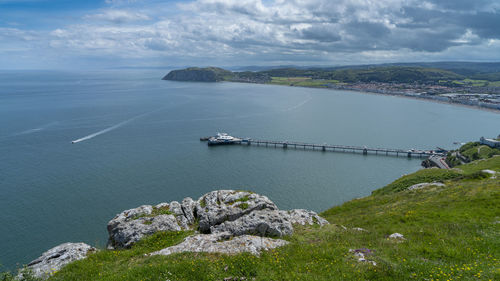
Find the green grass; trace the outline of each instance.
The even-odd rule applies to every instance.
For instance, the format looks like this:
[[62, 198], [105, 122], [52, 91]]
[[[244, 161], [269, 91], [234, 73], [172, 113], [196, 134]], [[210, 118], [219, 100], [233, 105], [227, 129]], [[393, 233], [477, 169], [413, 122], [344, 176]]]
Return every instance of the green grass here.
[[[405, 190], [409, 187], [415, 184], [421, 183], [438, 182], [442, 182], [446, 183], [454, 181], [485, 178], [489, 175], [480, 171], [487, 169], [492, 169], [500, 172], [500, 157], [496, 156], [488, 159], [484, 159], [466, 164], [458, 166], [454, 169], [448, 170], [434, 168], [428, 169], [423, 169], [411, 174], [403, 176], [386, 186], [372, 192], [373, 195], [381, 195], [393, 193]], [[478, 148], [472, 147], [471, 149], [476, 149]]]
[[166, 207], [156, 208], [158, 207], [153, 207], [151, 214], [143, 214], [133, 217], [134, 220], [137, 219], [145, 217], [154, 217], [160, 215], [173, 215], [174, 213], [170, 211], [169, 207], [167, 205]]
[[[245, 254], [231, 256], [218, 254], [190, 253], [150, 257], [145, 254], [179, 243], [189, 232], [158, 233], [139, 242], [130, 249], [117, 251], [103, 250], [91, 255], [86, 259], [72, 263], [55, 274], [50, 280], [222, 280], [229, 277], [244, 277], [257, 280], [500, 280], [500, 197], [500, 178], [485, 178], [472, 176], [484, 169], [500, 171], [500, 156], [459, 166], [461, 170], [445, 171], [433, 169], [420, 171], [406, 176], [371, 196], [353, 200], [328, 210], [320, 214], [332, 224], [322, 227], [295, 227], [294, 235], [284, 238], [291, 243], [284, 247], [262, 253], [259, 257]], [[431, 187], [412, 191], [404, 190], [405, 185], [422, 180], [429, 181], [435, 179], [444, 180], [446, 187]], [[373, 252], [367, 258], [376, 262], [376, 266], [359, 262], [349, 253], [349, 249], [359, 249], [368, 248]], [[386, 238], [394, 232], [402, 233], [406, 239], [401, 243]], [[367, 231], [355, 231], [353, 227], [361, 227]]]
[[458, 168], [463, 171], [467, 174], [470, 174], [478, 172], [482, 170], [488, 169], [500, 172], [500, 156], [494, 156], [494, 157], [487, 159], [483, 159], [475, 161], [472, 162], [464, 165], [459, 166]]
[[244, 202], [238, 205], [239, 208], [244, 210], [248, 209], [249, 205], [249, 204]]
[[462, 177], [463, 173], [459, 171], [455, 170], [446, 170], [434, 168], [429, 169], [423, 169], [411, 174], [403, 176], [390, 184], [380, 189], [376, 190], [371, 193], [374, 195], [380, 195], [392, 193], [402, 191], [415, 184], [423, 183], [428, 182], [442, 182], [446, 180], [454, 179]]
[[474, 160], [485, 159], [489, 158], [495, 155], [500, 155], [500, 149], [496, 148], [490, 148], [489, 146], [483, 145], [482, 145], [478, 142], [472, 142], [466, 144], [459, 149], [460, 153], [467, 158], [472, 161]]
[[311, 79], [313, 78], [307, 77], [272, 77], [272, 80], [268, 83], [272, 84], [281, 85], [294, 86], [307, 87], [326, 88], [328, 84], [336, 84], [340, 82], [337, 80]]
[[[460, 85], [464, 86], [483, 87], [488, 86], [495, 87], [499, 87], [500, 85], [500, 81], [492, 81], [476, 79], [470, 79], [466, 78], [468, 79], [459, 80], [455, 80], [451, 81], [451, 83]], [[445, 83], [449, 81], [440, 80], [439, 83]]]
[[500, 81], [491, 81], [490, 83], [489, 81], [489, 86], [498, 87], [500, 87]]
[[[495, 222], [499, 220], [500, 212], [500, 179], [483, 179], [449, 182], [446, 187], [436, 187], [415, 191], [407, 191], [379, 196], [373, 196], [349, 202], [341, 206], [326, 211], [323, 215], [331, 221], [348, 226], [359, 226], [371, 231], [365, 235], [365, 243], [357, 245], [376, 249], [380, 262], [391, 267], [385, 273], [388, 279], [408, 280], [412, 279], [421, 280], [469, 280], [474, 279], [499, 280], [500, 241], [498, 237], [500, 228]], [[394, 232], [402, 233], [407, 239], [404, 243], [395, 244], [379, 239]]]

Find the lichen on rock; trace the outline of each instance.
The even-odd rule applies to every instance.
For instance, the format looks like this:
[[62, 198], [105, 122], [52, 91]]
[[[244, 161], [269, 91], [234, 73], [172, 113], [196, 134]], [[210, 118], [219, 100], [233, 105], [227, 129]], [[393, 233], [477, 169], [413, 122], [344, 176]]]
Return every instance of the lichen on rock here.
[[[86, 258], [89, 253], [96, 251], [96, 248], [90, 246], [84, 243], [64, 243], [52, 248], [45, 252], [38, 258], [34, 260], [27, 265], [27, 271], [36, 278], [46, 279], [66, 265], [74, 261]], [[20, 280], [26, 279], [23, 276], [23, 271], [16, 277]]]
[[244, 252], [249, 252], [255, 255], [259, 255], [262, 250], [269, 250], [286, 245], [290, 242], [283, 240], [249, 235], [235, 236], [226, 232], [221, 233], [192, 235], [186, 238], [182, 243], [152, 253], [149, 255], [168, 255], [176, 253], [189, 252], [224, 253], [222, 254], [236, 254]]
[[[167, 203], [161, 203], [155, 206], [144, 205], [137, 208], [124, 211], [117, 215], [108, 224], [109, 241], [108, 248], [124, 248], [129, 247], [146, 236], [161, 231], [177, 231], [191, 229], [197, 230], [204, 234], [215, 234], [207, 237], [208, 240], [223, 233], [236, 237], [247, 235], [256, 235], [262, 237], [280, 237], [293, 234], [293, 224], [308, 225], [323, 225], [329, 223], [313, 211], [298, 209], [286, 211], [280, 210], [268, 197], [247, 191], [223, 190], [217, 190], [205, 194], [196, 201], [188, 197], [180, 202], [174, 201]], [[195, 241], [204, 241], [200, 235]], [[246, 247], [244, 242], [241, 247]]]

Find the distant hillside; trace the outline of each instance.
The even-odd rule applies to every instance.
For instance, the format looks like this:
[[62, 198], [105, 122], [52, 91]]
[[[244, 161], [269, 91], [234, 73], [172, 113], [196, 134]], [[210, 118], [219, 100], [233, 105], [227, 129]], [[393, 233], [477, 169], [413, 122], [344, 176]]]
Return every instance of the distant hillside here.
[[228, 77], [225, 78], [225, 76], [232, 76], [231, 72], [220, 68], [212, 67], [203, 68], [191, 67], [193, 68], [188, 68], [180, 70], [176, 70], [170, 71], [167, 75], [163, 77], [163, 80], [186, 81], [211, 82], [217, 82], [226, 80]]
[[375, 64], [355, 65], [329, 66], [310, 66], [288, 65], [262, 66], [246, 66], [232, 67], [233, 71], [251, 71], [255, 72], [260, 71], [264, 71], [276, 69], [287, 69], [314, 70], [329, 71], [347, 69], [364, 69], [380, 67], [400, 66], [409, 67], [415, 67], [432, 68], [452, 71], [457, 74], [464, 75], [474, 75], [486, 73], [500, 73], [500, 62], [444, 62], [398, 63]]
[[442, 80], [457, 80], [464, 79], [465, 76], [446, 70], [431, 68], [400, 66], [386, 66], [382, 67], [372, 67], [364, 69], [343, 69], [335, 70], [283, 68], [256, 72], [233, 72], [219, 68], [210, 67], [208, 68], [190, 68], [179, 70], [174, 70], [170, 72], [163, 78], [164, 80], [185, 81], [215, 82], [224, 81], [242, 82], [265, 83], [270, 82], [272, 77], [305, 77], [313, 79], [330, 80], [349, 83], [356, 82], [390, 82], [409, 83], [418, 82], [422, 83], [431, 82], [436, 82]]
[[500, 81], [500, 63], [475, 63], [453, 62], [437, 62], [433, 63], [409, 63], [376, 65], [346, 66], [322, 68], [286, 67], [254, 71], [234, 72], [215, 67], [199, 68], [195, 67], [172, 71], [165, 76], [163, 80], [214, 82], [224, 81], [258, 83], [270, 83], [276, 78], [303, 78], [315, 80], [326, 80], [337, 83], [375, 82], [388, 83], [403, 83], [440, 84], [447, 83], [452, 86], [458, 84], [455, 82], [466, 79], [475, 80], [481, 80], [481, 83]]
[[284, 69], [278, 69], [261, 72], [273, 77], [309, 77], [313, 79], [336, 80], [340, 82], [345, 82], [349, 83], [356, 82], [397, 82], [402, 83], [425, 82], [436, 82], [440, 80], [450, 80], [465, 79], [462, 75], [446, 70], [432, 68], [397, 66], [385, 66], [383, 67], [372, 67], [360, 69], [343, 69], [326, 71], [321, 69], [315, 69], [303, 70], [290, 68]]

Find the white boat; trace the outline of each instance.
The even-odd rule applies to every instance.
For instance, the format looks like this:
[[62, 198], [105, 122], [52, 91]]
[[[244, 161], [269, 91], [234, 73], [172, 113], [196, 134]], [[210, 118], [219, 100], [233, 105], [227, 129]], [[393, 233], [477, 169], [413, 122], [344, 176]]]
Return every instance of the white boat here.
[[233, 144], [237, 144], [241, 143], [242, 139], [231, 136], [226, 133], [217, 133], [217, 135], [208, 139], [208, 145], [218, 145]]

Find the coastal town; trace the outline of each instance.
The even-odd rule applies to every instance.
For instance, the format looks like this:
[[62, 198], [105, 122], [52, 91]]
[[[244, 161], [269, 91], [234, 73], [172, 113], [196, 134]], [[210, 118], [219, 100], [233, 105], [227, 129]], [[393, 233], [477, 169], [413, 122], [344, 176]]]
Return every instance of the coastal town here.
[[404, 96], [416, 98], [427, 99], [444, 102], [467, 105], [496, 110], [500, 110], [500, 86], [475, 86], [464, 84], [457, 84], [453, 86], [434, 84], [406, 83], [361, 82], [354, 83], [329, 83], [325, 85], [328, 88], [335, 89], [360, 91], [392, 95]]

